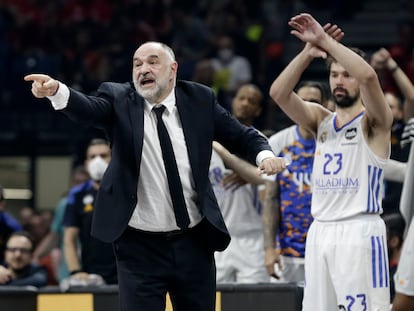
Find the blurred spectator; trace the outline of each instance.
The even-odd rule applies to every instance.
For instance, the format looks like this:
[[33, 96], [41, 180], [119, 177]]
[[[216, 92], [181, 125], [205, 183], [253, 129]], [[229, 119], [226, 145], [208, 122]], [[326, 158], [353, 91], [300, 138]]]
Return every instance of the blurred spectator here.
[[[391, 150], [390, 159], [405, 163], [408, 159], [409, 148], [402, 148], [400, 143], [401, 141], [401, 137], [405, 124], [402, 100], [394, 94], [390, 92], [384, 92], [385, 98], [393, 113], [393, 123], [391, 131]], [[402, 188], [402, 183], [389, 181], [385, 181], [385, 191], [383, 201], [383, 205], [384, 213], [391, 213], [398, 212], [399, 209], [400, 199]]]
[[[259, 200], [259, 190], [257, 185], [265, 182], [260, 178], [253, 183], [242, 175], [240, 170], [233, 166], [229, 159], [228, 151], [218, 143], [214, 142], [209, 174], [210, 179], [227, 227], [232, 239], [227, 249], [222, 252], [215, 253], [217, 275], [216, 279], [217, 283], [254, 283], [269, 282], [271, 278], [267, 276], [264, 264], [263, 231], [261, 219], [261, 204]], [[246, 84], [239, 88], [232, 102], [233, 115], [244, 125], [252, 127], [254, 120], [261, 114], [262, 93], [256, 85]], [[256, 167], [246, 162], [244, 167], [251, 167], [253, 177], [258, 177]], [[236, 161], [243, 161], [236, 157]]]
[[381, 216], [384, 220], [386, 226], [387, 232], [387, 245], [389, 260], [389, 268], [390, 290], [390, 296], [392, 302], [395, 294], [394, 279], [394, 275], [397, 269], [398, 264], [403, 244], [404, 239], [405, 225], [405, 221], [400, 213], [393, 213]]
[[91, 21], [97, 24], [106, 24], [110, 23], [112, 15], [112, 5], [115, 4], [111, 1], [103, 0], [68, 0], [63, 2], [63, 7], [61, 11], [62, 22], [66, 24], [72, 24], [80, 23], [86, 21]]
[[211, 59], [203, 59], [196, 63], [193, 75], [192, 80], [199, 83], [209, 86], [213, 89], [216, 95], [219, 104], [225, 108], [229, 111], [231, 111], [231, 96], [226, 92], [221, 89], [220, 86], [215, 84], [215, 70], [212, 63]]
[[[390, 92], [402, 97], [401, 91], [393, 76], [393, 72], [389, 71], [385, 61], [390, 57], [395, 61], [395, 64], [400, 66], [407, 76], [410, 81], [414, 82], [414, 31], [413, 22], [410, 20], [404, 20], [398, 24], [397, 42], [386, 49], [381, 49], [374, 53], [371, 63], [378, 73], [383, 88], [385, 92]], [[384, 60], [384, 53], [389, 54]]]
[[[67, 197], [68, 193], [66, 192], [59, 201], [55, 210], [53, 220], [49, 232], [40, 242], [33, 253], [34, 261], [37, 261], [49, 254], [52, 250], [57, 249], [58, 251], [58, 255], [56, 267], [57, 273], [56, 272], [58, 283], [69, 276], [69, 273], [65, 259], [64, 252], [63, 239], [64, 231], [63, 222], [67, 201]], [[73, 170], [70, 182], [70, 188], [85, 182], [90, 178], [88, 174], [83, 166], [78, 166]]]
[[[408, 160], [409, 150], [409, 146], [402, 147], [401, 144], [402, 135], [405, 124], [404, 106], [402, 103], [403, 100], [408, 108], [414, 106], [414, 87], [408, 76], [391, 55], [388, 50], [381, 48], [372, 55], [371, 60], [371, 64], [377, 71], [382, 71], [386, 70], [390, 75], [397, 88], [397, 92], [393, 93], [386, 90], [385, 93], [385, 98], [393, 113], [393, 124], [391, 132], [391, 153], [390, 158], [401, 162], [405, 162]], [[386, 181], [385, 188], [385, 193], [383, 203], [384, 213], [391, 213], [399, 211], [400, 201], [402, 189], [402, 184], [397, 182]], [[398, 96], [395, 94], [401, 94], [402, 99]]]
[[222, 34], [232, 38], [234, 46], [234, 50], [238, 52], [241, 56], [246, 57], [252, 66], [252, 72], [255, 72], [255, 67], [259, 62], [259, 42], [262, 37], [263, 29], [257, 20], [262, 20], [262, 16], [258, 14], [260, 6], [249, 1], [235, 0], [231, 1], [217, 1], [211, 4], [209, 9], [206, 13], [205, 22], [215, 38], [215, 42]]
[[[155, 0], [148, 1], [76, 0], [55, 1], [23, 0], [2, 0], [0, 7], [0, 87], [1, 104], [13, 112], [24, 107], [25, 112], [34, 107], [21, 77], [28, 72], [47, 72], [56, 75], [78, 89], [90, 93], [98, 87], [97, 82], [102, 80], [123, 81], [129, 76], [128, 71], [131, 65], [128, 57], [139, 43], [147, 41], [161, 41], [173, 46], [180, 62], [179, 77], [191, 79], [196, 63], [202, 59], [213, 56], [213, 44], [217, 36], [225, 34], [234, 40], [234, 50], [250, 62], [251, 81], [258, 84], [262, 90], [268, 89], [273, 74], [284, 67], [283, 58], [289, 57], [291, 50], [285, 39], [287, 34], [287, 20], [298, 11], [303, 11], [311, 7], [320, 8], [315, 1], [278, 1], [264, 0], [259, 2], [238, 0], [230, 1], [204, 1], [196, 2], [188, 0], [173, 1]], [[23, 137], [33, 133], [32, 129], [36, 124], [19, 123], [6, 120], [2, 125], [14, 131], [27, 130]], [[324, 8], [335, 12], [337, 6], [343, 14], [348, 6], [354, 11], [359, 7], [344, 1], [324, 2]], [[392, 51], [408, 50], [413, 38], [404, 34], [405, 39], [401, 39], [402, 48], [392, 47]], [[409, 27], [404, 24], [401, 28], [401, 34], [408, 33]], [[53, 130], [54, 123], [41, 124]], [[13, 105], [17, 100], [21, 105]]]
[[[87, 148], [85, 166], [90, 176], [90, 180], [76, 186], [70, 190], [67, 201], [64, 218], [64, 249], [66, 262], [71, 275], [75, 278], [86, 280], [90, 274], [96, 274], [101, 276], [107, 284], [113, 284], [117, 283], [117, 273], [114, 252], [111, 244], [103, 242], [91, 236], [92, 219], [94, 204], [101, 180], [111, 158], [111, 152], [108, 142], [103, 139], [92, 139]], [[80, 246], [80, 258], [78, 250]]]
[[[32, 239], [33, 243], [33, 249], [35, 249], [43, 238], [49, 233], [50, 229], [50, 223], [48, 218], [44, 217], [44, 212], [35, 212], [30, 218], [28, 224], [23, 228], [28, 232]], [[36, 263], [43, 267], [47, 270], [47, 277], [48, 275], [47, 284], [50, 285], [57, 285], [57, 263], [59, 254], [55, 253], [50, 253]]]
[[414, 287], [412, 282], [414, 275], [413, 263], [414, 245], [414, 223], [411, 219], [407, 226], [408, 230], [402, 249], [401, 254], [397, 268], [394, 278], [395, 290], [395, 294], [394, 299], [392, 302], [392, 311], [410, 311], [414, 309]]
[[19, 212], [19, 221], [23, 228], [27, 228], [28, 225], [32, 216], [33, 216], [34, 212], [33, 208], [29, 206], [25, 206], [21, 208]]
[[[329, 9], [329, 12], [331, 12], [332, 19], [337, 21], [344, 20], [348, 20], [352, 17], [353, 13], [358, 11], [361, 7], [361, 1], [355, 0], [306, 0], [302, 1], [312, 9]], [[300, 1], [288, 1], [295, 3]]]
[[195, 67], [193, 74], [192, 80], [210, 87], [213, 87], [214, 79], [214, 68], [212, 63], [211, 60], [207, 59], [203, 59], [199, 61], [198, 61]]
[[399, 66], [397, 62], [392, 56], [388, 50], [382, 48], [373, 53], [371, 60], [371, 64], [377, 71], [386, 70], [390, 73], [393, 81], [397, 85], [397, 90], [394, 91], [384, 90], [385, 97], [393, 113], [393, 121], [391, 143], [392, 145], [391, 158], [400, 161], [407, 161], [408, 157], [408, 148], [402, 150], [400, 145], [401, 137], [405, 124], [404, 119], [404, 108], [403, 101], [408, 100], [414, 100], [414, 89], [410, 91], [408, 88], [411, 83], [405, 71]]
[[414, 279], [413, 258], [414, 251], [413, 247], [414, 243], [414, 194], [413, 190], [414, 186], [414, 146], [413, 142], [414, 138], [414, 86], [401, 69], [397, 67], [393, 75], [396, 80], [406, 99], [404, 107], [406, 123], [403, 135], [402, 144], [405, 145], [410, 144], [410, 152], [408, 161], [407, 170], [404, 181], [400, 205], [400, 210], [406, 222], [406, 229], [408, 228], [396, 273], [394, 280], [396, 293], [393, 302], [392, 311], [405, 311], [414, 309], [414, 283], [411, 281]]
[[202, 19], [192, 13], [191, 9], [193, 5], [193, 1], [180, 1], [173, 6], [171, 12], [173, 19], [172, 21], [174, 26], [171, 35], [171, 42], [170, 44], [175, 53], [177, 60], [180, 65], [178, 72], [178, 77], [181, 79], [190, 79], [194, 70], [194, 67], [197, 61], [208, 56], [210, 52], [210, 48], [212, 41], [211, 34]]
[[12, 216], [6, 212], [6, 200], [4, 194], [4, 189], [0, 184], [0, 259], [4, 258], [4, 253], [6, 245], [6, 241], [7, 241], [9, 237], [13, 232], [22, 230], [21, 224]]
[[11, 58], [12, 45], [8, 36], [10, 30], [13, 26], [13, 17], [11, 13], [0, 4], [0, 67], [3, 70], [0, 70], [0, 109], [4, 107], [1, 106], [7, 103], [9, 95], [8, 75], [10, 74], [8, 64]]
[[24, 230], [28, 232], [31, 236], [35, 245], [36, 246], [46, 235], [50, 229], [49, 224], [47, 220], [42, 214], [42, 212], [36, 211], [35, 211], [24, 228]]
[[45, 209], [47, 210], [42, 210], [40, 213], [41, 217], [43, 218], [45, 222], [45, 226], [48, 228], [50, 228], [51, 225], [54, 217], [54, 211], [49, 209]]
[[252, 76], [251, 65], [247, 58], [239, 55], [235, 49], [232, 37], [226, 35], [222, 35], [217, 39], [216, 48], [216, 57], [212, 58], [212, 63], [215, 70], [215, 85], [226, 92], [233, 96], [238, 88], [243, 84], [251, 82]]
[[97, 41], [99, 36], [98, 29], [85, 23], [83, 24], [76, 24], [65, 30], [66, 31], [75, 31], [75, 34], [68, 37], [69, 43], [64, 49], [61, 67], [62, 67], [62, 74], [67, 78], [70, 85], [80, 90], [88, 92], [96, 88], [98, 84], [97, 79], [92, 75], [100, 64], [101, 58], [101, 54], [99, 50], [99, 45]]
[[34, 286], [39, 287], [47, 285], [47, 273], [44, 268], [31, 263], [34, 245], [33, 241], [28, 233], [23, 231], [12, 233], [8, 240], [4, 260], [4, 265], [0, 265], [0, 285], [27, 286]]
[[414, 25], [412, 20], [406, 20], [401, 22], [398, 26], [398, 42], [395, 44], [390, 46], [388, 49], [392, 57], [401, 68], [407, 75], [411, 81], [414, 81]]

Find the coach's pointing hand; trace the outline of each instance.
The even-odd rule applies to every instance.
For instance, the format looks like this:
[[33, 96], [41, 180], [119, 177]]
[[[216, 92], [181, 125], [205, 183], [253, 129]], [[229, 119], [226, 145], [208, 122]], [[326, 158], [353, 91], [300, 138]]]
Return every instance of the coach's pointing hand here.
[[32, 81], [32, 88], [31, 90], [34, 96], [38, 98], [43, 98], [47, 96], [51, 96], [55, 95], [58, 90], [59, 86], [59, 82], [56, 80], [51, 78], [50, 76], [42, 74], [29, 74], [24, 77], [25, 82], [26, 81]]

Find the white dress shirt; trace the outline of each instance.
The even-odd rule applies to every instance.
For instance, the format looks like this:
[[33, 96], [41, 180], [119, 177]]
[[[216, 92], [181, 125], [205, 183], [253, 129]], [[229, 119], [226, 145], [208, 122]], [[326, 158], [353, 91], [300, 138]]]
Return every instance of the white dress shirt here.
[[[144, 107], [144, 138], [140, 170], [140, 177], [138, 183], [138, 203], [130, 220], [129, 225], [135, 228], [147, 231], [165, 231], [180, 230], [176, 223], [170, 193], [157, 131], [157, 124], [156, 115], [151, 109], [156, 106], [145, 100]], [[195, 202], [196, 198], [195, 186], [188, 156], [186, 144], [182, 127], [175, 101], [175, 93], [174, 89], [160, 105], [164, 105], [166, 108], [162, 116], [171, 140], [183, 189], [185, 199], [190, 220], [190, 228], [198, 223], [202, 218], [201, 214]]]

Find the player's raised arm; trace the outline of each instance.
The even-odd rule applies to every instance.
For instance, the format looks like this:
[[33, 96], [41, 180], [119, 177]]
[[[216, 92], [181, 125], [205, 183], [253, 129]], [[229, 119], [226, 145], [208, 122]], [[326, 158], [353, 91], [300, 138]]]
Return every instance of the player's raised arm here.
[[[319, 123], [326, 115], [330, 113], [328, 110], [317, 104], [306, 102], [299, 97], [293, 90], [299, 81], [303, 73], [313, 60], [315, 58], [327, 58], [326, 52], [317, 46], [310, 43], [306, 43], [302, 51], [295, 57], [275, 80], [272, 84], [270, 90], [270, 96], [294, 122], [315, 133]], [[322, 28], [323, 34], [336, 40], [341, 40], [344, 35], [342, 31], [337, 25], [333, 25], [328, 23]]]

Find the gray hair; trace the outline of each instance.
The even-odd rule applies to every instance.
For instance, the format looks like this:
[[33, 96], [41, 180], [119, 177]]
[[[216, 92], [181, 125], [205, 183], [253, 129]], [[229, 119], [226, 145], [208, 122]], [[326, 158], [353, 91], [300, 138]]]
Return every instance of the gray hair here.
[[155, 41], [148, 41], [138, 46], [140, 47], [147, 44], [154, 44], [158, 45], [164, 50], [168, 53], [167, 54], [172, 62], [176, 61], [175, 53], [174, 52], [172, 48], [166, 44], [161, 42]]

